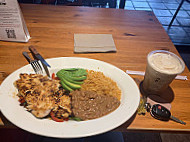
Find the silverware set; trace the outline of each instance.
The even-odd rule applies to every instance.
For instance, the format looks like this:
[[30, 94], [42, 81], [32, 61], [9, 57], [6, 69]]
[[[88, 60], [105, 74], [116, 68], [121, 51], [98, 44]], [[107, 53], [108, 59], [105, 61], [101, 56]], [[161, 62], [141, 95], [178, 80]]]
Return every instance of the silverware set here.
[[31, 65], [36, 74], [42, 74], [43, 72], [41, 65], [39, 64], [38, 60], [34, 59], [34, 60], [30, 58], [30, 57], [27, 52], [24, 52], [22, 53], [23, 55], [26, 59]]
[[[29, 48], [30, 52], [27, 52], [25, 51], [22, 53], [23, 55], [32, 67], [36, 74], [43, 74], [43, 70], [39, 62], [37, 61], [40, 61], [48, 77], [50, 77], [50, 73], [49, 72], [48, 67], [50, 67], [50, 66], [44, 59], [37, 51], [33, 46], [29, 46]], [[31, 53], [34, 59], [31, 58], [28, 53]]]

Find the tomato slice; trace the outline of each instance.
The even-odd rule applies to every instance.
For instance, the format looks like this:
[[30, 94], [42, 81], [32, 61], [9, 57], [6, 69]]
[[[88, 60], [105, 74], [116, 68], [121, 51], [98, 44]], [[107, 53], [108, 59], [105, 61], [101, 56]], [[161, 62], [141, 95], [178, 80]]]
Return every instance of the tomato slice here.
[[59, 78], [57, 77], [55, 77], [55, 80], [59, 80]]
[[21, 104], [25, 103], [25, 101], [24, 97], [21, 96], [19, 99], [19, 101]]
[[51, 118], [55, 121], [58, 122], [63, 122], [65, 120], [62, 118], [58, 118], [56, 117], [54, 112], [52, 110], [50, 113]]
[[55, 79], [55, 73], [52, 73], [52, 79]]
[[68, 118], [63, 119], [66, 121], [67, 121], [70, 119]]
[[57, 77], [55, 77], [55, 73], [52, 73], [52, 79], [55, 80], [59, 80], [59, 78]]

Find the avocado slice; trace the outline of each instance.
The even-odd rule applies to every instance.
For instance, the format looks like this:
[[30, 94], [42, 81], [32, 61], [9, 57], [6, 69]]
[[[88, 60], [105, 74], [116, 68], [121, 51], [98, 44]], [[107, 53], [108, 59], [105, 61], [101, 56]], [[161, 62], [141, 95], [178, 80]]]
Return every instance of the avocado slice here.
[[67, 69], [63, 69], [61, 70], [68, 71], [74, 71], [79, 69], [77, 68], [65, 68]]
[[59, 79], [64, 78], [64, 74], [61, 70], [57, 72], [56, 75]]
[[73, 76], [67, 76], [67, 78], [68, 78], [75, 81], [81, 81], [86, 79], [88, 77], [86, 76], [75, 77]]
[[64, 79], [72, 83], [80, 85], [84, 83], [85, 82], [78, 80], [80, 81], [76, 81], [69, 78], [68, 76], [64, 75]]
[[63, 81], [63, 83], [69, 87], [74, 90], [76, 89], [80, 89], [82, 87], [80, 85], [72, 83], [63, 78], [61, 78], [61, 81]]
[[[88, 77], [86, 76], [75, 76], [71, 75], [67, 72], [64, 71], [64, 73], [62, 70], [56, 73], [56, 74], [58, 78], [62, 79], [63, 78], [67, 78], [71, 80], [78, 81], [84, 80]], [[74, 83], [74, 82], [73, 81], [73, 83]], [[77, 83], [76, 82], [76, 84], [77, 84]]]
[[72, 76], [78, 77], [81, 76], [87, 75], [87, 71], [84, 69], [79, 69], [75, 71], [72, 71], [70, 72]]
[[61, 70], [57, 72], [57, 75], [58, 77], [64, 74], [68, 76], [77, 77], [78, 77], [82, 76], [87, 75], [87, 71], [84, 69], [75, 69], [71, 68], [70, 70], [68, 69], [61, 69]]
[[72, 91], [74, 90], [72, 89], [68, 86], [62, 81], [61, 80], [61, 84], [64, 89], [71, 92]]

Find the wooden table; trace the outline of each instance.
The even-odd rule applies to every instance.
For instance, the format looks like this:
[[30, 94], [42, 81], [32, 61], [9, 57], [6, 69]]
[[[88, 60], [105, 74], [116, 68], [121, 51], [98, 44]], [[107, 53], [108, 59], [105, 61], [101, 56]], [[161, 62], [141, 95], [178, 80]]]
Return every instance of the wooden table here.
[[[146, 56], [151, 51], [161, 49], [170, 51], [179, 55], [176, 49], [165, 31], [152, 12], [148, 11], [133, 11], [117, 9], [104, 9], [96, 8], [74, 7], [55, 6], [47, 5], [38, 5], [22, 4], [21, 7], [28, 29], [32, 38], [30, 39], [28, 43], [0, 42], [0, 81], [2, 82], [9, 74], [27, 64], [27, 61], [22, 57], [22, 52], [28, 50], [28, 46], [32, 45], [36, 47], [39, 52], [46, 58], [61, 57], [84, 57], [101, 60], [112, 64], [124, 71], [129, 70], [144, 71], [146, 66]], [[167, 131], [190, 131], [190, 113], [189, 109], [190, 101], [190, 81], [174, 80], [171, 85], [175, 97], [172, 103], [172, 110], [173, 115], [185, 121], [188, 124], [184, 125], [171, 121], [164, 122], [153, 119], [148, 113], [144, 116], [136, 115], [130, 120], [115, 130], [123, 131], [130, 130], [144, 130]], [[112, 34], [117, 48], [117, 53], [104, 53], [82, 54], [73, 54], [74, 42], [74, 33], [103, 34]], [[143, 79], [143, 77], [132, 75], [138, 85]], [[190, 77], [189, 69], [185, 68], [183, 75]], [[8, 127], [10, 123], [5, 121], [5, 124], [1, 127]]]

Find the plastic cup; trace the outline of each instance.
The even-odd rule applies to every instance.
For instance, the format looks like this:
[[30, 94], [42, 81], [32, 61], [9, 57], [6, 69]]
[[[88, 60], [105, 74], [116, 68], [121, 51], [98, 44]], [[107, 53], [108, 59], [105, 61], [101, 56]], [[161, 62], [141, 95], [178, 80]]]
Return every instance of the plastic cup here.
[[145, 74], [144, 79], [142, 85], [143, 91], [147, 94], [159, 94], [167, 89], [170, 83], [174, 80], [177, 75], [182, 73], [184, 71], [185, 65], [183, 61], [183, 60], [173, 53], [163, 50], [157, 50], [149, 53], [147, 57], [147, 65]]

